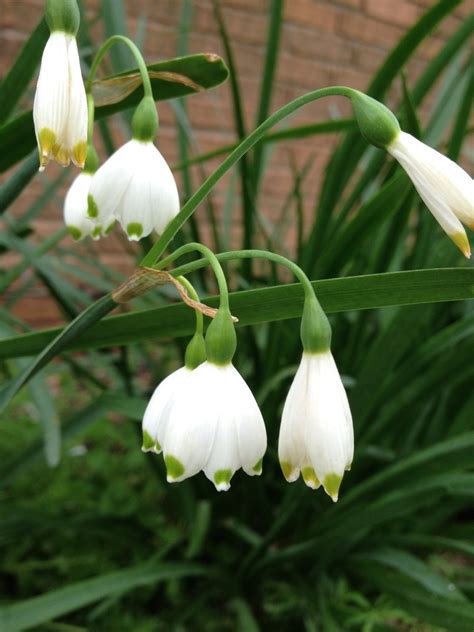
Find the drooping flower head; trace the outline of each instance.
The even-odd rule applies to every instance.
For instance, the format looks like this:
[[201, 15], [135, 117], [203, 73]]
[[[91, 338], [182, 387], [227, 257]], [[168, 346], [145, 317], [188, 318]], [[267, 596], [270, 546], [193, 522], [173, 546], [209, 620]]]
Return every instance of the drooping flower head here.
[[304, 350], [300, 364], [289, 391], [283, 410], [278, 449], [280, 464], [287, 482], [295, 482], [301, 473], [307, 486], [316, 490], [321, 484], [329, 496], [336, 502], [344, 473], [352, 464], [354, 445], [352, 418], [346, 394], [330, 349], [331, 330], [326, 317], [315, 297], [306, 299], [302, 322], [301, 335]]
[[401, 131], [398, 121], [390, 110], [374, 99], [357, 91], [352, 91], [352, 101], [356, 118], [362, 133], [373, 145], [384, 148], [398, 161], [412, 181], [420, 196], [442, 228], [467, 258], [471, 255], [470, 245], [462, 223], [474, 230], [474, 181], [461, 167], [448, 158], [411, 135]]
[[470, 245], [462, 223], [474, 230], [474, 181], [459, 165], [440, 153], [409, 134], [401, 131], [387, 147], [387, 150], [401, 165], [406, 171], [424, 202], [442, 228], [467, 258], [471, 255]]
[[88, 213], [91, 219], [102, 225], [106, 225], [113, 219], [118, 220], [130, 240], [138, 240], [150, 234], [153, 230], [161, 234], [167, 225], [179, 212], [179, 196], [173, 175], [165, 160], [153, 143], [156, 133], [156, 127], [147, 123], [150, 118], [157, 121], [156, 107], [152, 97], [145, 97], [137, 109], [133, 121], [133, 138], [119, 149], [99, 168], [92, 181], [89, 194]]
[[301, 473], [306, 484], [316, 490], [321, 484], [335, 502], [338, 497], [338, 491], [345, 471], [350, 469], [353, 457], [354, 444], [352, 418], [345, 390], [331, 352], [327, 351], [318, 353], [310, 353], [304, 352], [298, 369], [284, 405], [279, 441], [279, 459], [285, 478], [290, 482], [296, 481]]
[[108, 225], [103, 226], [93, 221], [88, 215], [88, 198], [90, 186], [93, 176], [98, 164], [98, 157], [92, 145], [88, 146], [88, 153], [84, 170], [73, 181], [66, 195], [64, 203], [64, 221], [73, 239], [77, 241], [89, 236], [95, 240], [99, 239], [101, 235], [106, 234], [112, 227], [114, 219]]
[[163, 452], [169, 482], [178, 482], [190, 477], [202, 470], [218, 491], [228, 490], [232, 476], [241, 467], [248, 475], [259, 475], [262, 470], [262, 461], [267, 445], [265, 425], [257, 403], [248, 386], [231, 362], [235, 349], [235, 334], [229, 311], [221, 308], [208, 329], [206, 337], [207, 360], [191, 370], [185, 367], [170, 375], [156, 390], [146, 411], [143, 424], [145, 449]]
[[71, 160], [78, 166], [82, 168], [85, 162], [87, 146], [87, 101], [80, 66], [77, 44], [75, 36], [79, 25], [79, 12], [75, 0], [48, 0], [46, 8], [46, 17], [51, 33], [43, 53], [41, 65], [34, 102], [33, 117], [39, 151], [40, 169], [42, 171], [51, 159], [64, 166], [68, 166]]

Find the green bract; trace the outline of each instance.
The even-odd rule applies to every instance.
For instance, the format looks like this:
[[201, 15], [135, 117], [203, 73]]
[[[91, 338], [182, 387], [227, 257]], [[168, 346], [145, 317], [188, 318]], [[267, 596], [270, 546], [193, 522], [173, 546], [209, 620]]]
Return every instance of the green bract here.
[[209, 326], [207, 331], [205, 340], [206, 344], [207, 359], [214, 364], [223, 365], [230, 363], [235, 353], [236, 347], [236, 335], [230, 312], [227, 308], [220, 307], [214, 319]]
[[330, 349], [331, 341], [331, 327], [328, 319], [318, 302], [315, 296], [313, 298], [307, 297], [304, 304], [300, 331], [301, 339], [304, 351], [311, 353], [318, 353], [326, 351]]
[[379, 148], [384, 148], [392, 142], [400, 131], [400, 126], [395, 116], [385, 105], [363, 93], [358, 91], [352, 91], [351, 95], [351, 99], [355, 116], [361, 132], [368, 142]]
[[146, 142], [153, 142], [156, 136], [159, 124], [158, 119], [158, 115], [155, 103], [152, 97], [148, 96], [145, 96], [140, 103], [135, 111], [132, 121], [132, 134], [134, 139]]
[[51, 32], [56, 31], [61, 31], [74, 36], [76, 35], [80, 24], [80, 15], [78, 6], [76, 0], [46, 0], [45, 17], [49, 28]]

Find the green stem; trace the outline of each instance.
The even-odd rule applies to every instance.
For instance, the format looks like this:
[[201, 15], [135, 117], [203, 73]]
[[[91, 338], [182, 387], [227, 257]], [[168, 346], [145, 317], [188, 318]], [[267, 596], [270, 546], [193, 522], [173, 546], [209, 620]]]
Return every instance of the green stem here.
[[[268, 260], [284, 266], [291, 270], [294, 275], [301, 283], [305, 294], [305, 298], [311, 299], [315, 296], [313, 287], [309, 278], [301, 268], [292, 261], [280, 255], [267, 251], [254, 249], [248, 250], [240, 250], [221, 253], [214, 255], [219, 262], [226, 262], [232, 260], [255, 258], [260, 258]], [[168, 272], [175, 277], [197, 270], [208, 265], [208, 259], [201, 259], [182, 265]], [[161, 269], [170, 263], [170, 260], [175, 260], [177, 257], [178, 250], [173, 254], [159, 262], [159, 268]]]
[[[200, 301], [199, 296], [197, 292], [193, 286], [184, 276], [181, 275], [175, 278], [186, 288], [189, 296], [194, 300], [198, 302]], [[203, 319], [203, 315], [199, 310], [195, 310], [196, 326], [196, 333], [202, 335], [204, 330]]]
[[140, 265], [151, 268], [165, 250], [169, 243], [195, 210], [225, 173], [265, 135], [265, 133], [277, 123], [304, 105], [321, 98], [328, 96], [342, 96], [351, 98], [357, 91], [344, 86], [333, 86], [310, 92], [297, 98], [278, 110], [246, 137], [207, 179], [182, 208], [181, 212], [170, 222], [158, 240], [143, 259]]
[[133, 55], [137, 63], [142, 79], [143, 87], [145, 96], [149, 96], [153, 98], [152, 88], [148, 70], [141, 53], [137, 46], [128, 38], [122, 35], [113, 35], [101, 46], [95, 57], [85, 85], [87, 93], [91, 93], [92, 83], [98, 68], [104, 56], [113, 45], [119, 43], [124, 43], [129, 49]]
[[[193, 269], [199, 268], [209, 264], [212, 268], [217, 280], [220, 296], [220, 308], [229, 309], [228, 288], [224, 273], [217, 257], [208, 247], [196, 242], [192, 242], [179, 248], [167, 257], [159, 262], [155, 269], [163, 269], [178, 258], [193, 251], [197, 251], [204, 255], [203, 264]], [[173, 276], [176, 276], [173, 269]]]
[[88, 122], [87, 141], [88, 145], [93, 144], [93, 133], [94, 125], [95, 109], [94, 100], [91, 94], [87, 93], [88, 118]]

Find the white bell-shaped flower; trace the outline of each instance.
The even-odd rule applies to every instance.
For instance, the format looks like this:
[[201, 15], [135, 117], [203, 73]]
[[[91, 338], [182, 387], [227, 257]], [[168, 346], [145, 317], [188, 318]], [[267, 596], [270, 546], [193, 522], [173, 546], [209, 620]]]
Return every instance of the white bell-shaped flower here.
[[143, 442], [142, 449], [145, 452], [151, 451], [159, 454], [162, 450], [163, 440], [166, 433], [168, 422], [173, 405], [182, 397], [187, 397], [186, 390], [187, 383], [193, 371], [186, 367], [182, 367], [165, 378], [158, 386], [155, 390], [146, 408], [142, 425]]
[[68, 166], [71, 160], [82, 169], [85, 161], [87, 146], [87, 126], [88, 118], [87, 101], [80, 66], [78, 50], [75, 35], [53, 30], [44, 49], [34, 102], [33, 116], [40, 157], [40, 170], [44, 169], [51, 158], [63, 166]]
[[101, 227], [94, 223], [88, 216], [88, 193], [92, 177], [92, 173], [82, 172], [74, 179], [66, 195], [64, 203], [64, 221], [72, 237], [76, 240], [80, 240], [87, 236], [92, 236], [93, 239], [99, 239], [101, 234]]
[[267, 445], [266, 431], [263, 419], [256, 401], [245, 381], [231, 363], [220, 365], [207, 361], [195, 368], [186, 383], [185, 392], [176, 397], [167, 419], [162, 445], [169, 482], [181, 481], [203, 470], [208, 479], [214, 483], [218, 491], [229, 490], [231, 477], [241, 467], [248, 475], [259, 475], [262, 469], [262, 461]]
[[392, 142], [387, 146], [387, 150], [401, 165], [405, 170], [428, 208], [443, 229], [466, 257], [470, 257], [471, 253], [468, 239], [461, 222], [474, 230], [474, 181], [461, 167], [451, 160], [407, 133], [400, 131]]
[[130, 240], [137, 240], [150, 234], [153, 230], [161, 234], [167, 225], [179, 212], [179, 197], [174, 177], [166, 161], [151, 141], [143, 141], [132, 139], [116, 151], [99, 169], [94, 176], [89, 192], [89, 216], [103, 226], [113, 218], [119, 221]]
[[333, 500], [337, 502], [339, 489], [345, 470], [349, 470], [353, 460], [354, 442], [352, 418], [345, 390], [331, 352], [327, 351], [319, 353], [304, 352], [298, 369], [284, 405], [279, 438], [279, 458], [284, 477], [290, 482], [296, 481], [301, 473], [306, 484], [314, 490], [322, 484], [326, 492]]

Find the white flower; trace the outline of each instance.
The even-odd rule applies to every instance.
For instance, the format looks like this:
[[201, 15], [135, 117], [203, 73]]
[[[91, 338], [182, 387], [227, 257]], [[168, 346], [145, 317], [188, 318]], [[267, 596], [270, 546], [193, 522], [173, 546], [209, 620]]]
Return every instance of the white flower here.
[[229, 490], [232, 475], [241, 467], [248, 475], [260, 474], [267, 443], [265, 425], [259, 408], [248, 386], [232, 364], [219, 365], [206, 361], [195, 369], [186, 383], [185, 392], [176, 397], [168, 417], [162, 445], [169, 482], [181, 481], [203, 470], [208, 479], [214, 483], [218, 491]]
[[400, 132], [392, 142], [387, 146], [387, 150], [401, 165], [406, 171], [424, 202], [443, 229], [468, 259], [471, 253], [469, 243], [464, 229], [461, 222], [474, 230], [474, 181], [463, 169], [450, 159], [405, 132]]
[[173, 404], [181, 397], [185, 397], [187, 382], [192, 373], [191, 369], [182, 367], [171, 374], [162, 381], [155, 390], [148, 404], [144, 415], [142, 427], [143, 437], [143, 445], [142, 450], [145, 452], [152, 451], [158, 454], [162, 451], [163, 439], [165, 435], [170, 414]]
[[80, 66], [77, 44], [74, 36], [60, 31], [52, 31], [43, 53], [41, 67], [34, 101], [33, 116], [40, 157], [40, 170], [44, 169], [51, 158], [66, 167], [72, 161], [82, 169], [85, 161], [87, 146], [87, 123], [88, 119], [87, 102]]
[[161, 234], [166, 226], [179, 213], [179, 198], [175, 180], [167, 163], [152, 142], [144, 142], [133, 139], [121, 147], [101, 166], [94, 176], [90, 189], [89, 202], [89, 216], [96, 219], [101, 224], [106, 224], [112, 217], [118, 220], [127, 234], [130, 240], [137, 240], [150, 234], [154, 230]]
[[329, 350], [321, 353], [312, 353], [304, 352], [298, 369], [284, 405], [279, 438], [279, 460], [285, 477], [290, 483], [298, 479], [301, 470], [304, 481], [309, 487], [316, 489], [322, 484], [326, 492], [337, 502], [338, 492], [345, 470], [350, 469], [353, 457], [354, 443], [352, 418], [346, 394], [331, 352]]
[[101, 227], [94, 222], [89, 218], [87, 213], [88, 205], [88, 193], [92, 177], [92, 173], [81, 172], [74, 180], [66, 195], [64, 203], [64, 221], [71, 235], [76, 241], [90, 235], [95, 239], [99, 239], [102, 232]]

